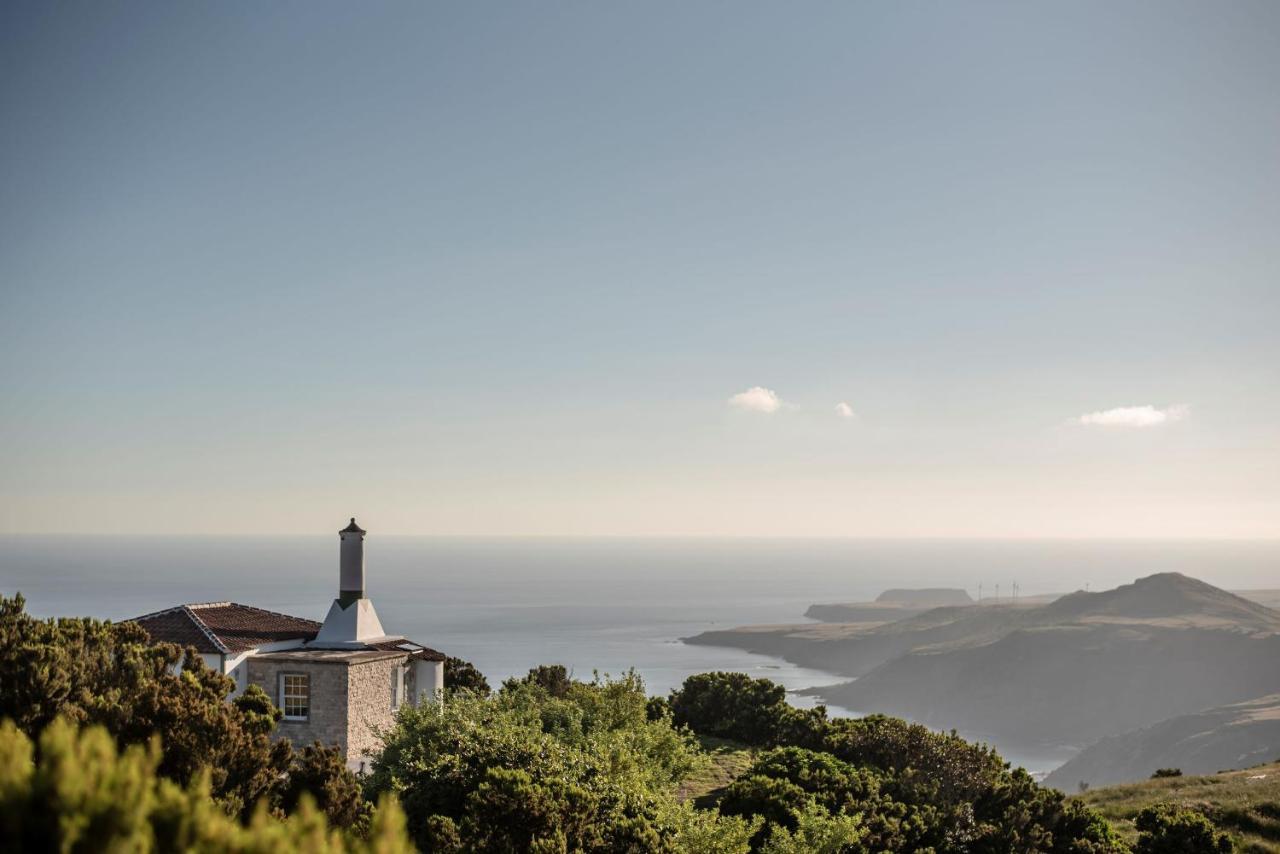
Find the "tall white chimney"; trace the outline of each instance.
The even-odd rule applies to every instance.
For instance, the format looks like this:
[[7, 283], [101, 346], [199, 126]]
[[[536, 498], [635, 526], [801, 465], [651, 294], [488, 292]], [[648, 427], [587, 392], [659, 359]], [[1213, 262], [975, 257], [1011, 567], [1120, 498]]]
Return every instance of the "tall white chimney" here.
[[363, 542], [366, 531], [360, 528], [352, 516], [348, 526], [339, 531], [340, 543], [340, 572], [339, 601], [344, 605], [364, 598], [365, 581]]
[[348, 526], [339, 531], [340, 543], [339, 568], [340, 572], [339, 595], [334, 601], [312, 645], [321, 648], [359, 648], [371, 641], [387, 638], [371, 602], [365, 595], [363, 543], [366, 532], [358, 526], [353, 516]]

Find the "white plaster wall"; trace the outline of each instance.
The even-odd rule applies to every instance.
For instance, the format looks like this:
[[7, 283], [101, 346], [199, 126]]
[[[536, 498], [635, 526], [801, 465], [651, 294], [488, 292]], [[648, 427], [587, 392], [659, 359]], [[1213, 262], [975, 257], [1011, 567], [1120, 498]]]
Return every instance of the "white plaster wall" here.
[[[248, 659], [258, 654], [298, 648], [304, 644], [302, 640], [289, 640], [266, 645], [240, 653], [230, 654], [225, 659], [225, 667], [223, 672], [235, 681], [235, 686], [231, 698], [238, 696], [248, 685]], [[273, 695], [273, 703], [278, 700]]]
[[374, 639], [386, 637], [371, 600], [366, 598], [355, 601], [344, 608], [335, 599], [315, 640], [316, 645], [333, 644], [357, 644]]
[[438, 700], [442, 694], [444, 686], [444, 661], [438, 661], [416, 660], [414, 664], [415, 703], [430, 702]]

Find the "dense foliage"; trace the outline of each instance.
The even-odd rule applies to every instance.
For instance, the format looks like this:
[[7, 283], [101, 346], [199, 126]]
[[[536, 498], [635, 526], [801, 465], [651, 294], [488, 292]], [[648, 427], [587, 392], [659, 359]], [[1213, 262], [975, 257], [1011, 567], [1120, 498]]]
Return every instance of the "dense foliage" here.
[[[649, 698], [636, 674], [580, 681], [559, 664], [537, 667], [492, 693], [484, 676], [465, 660], [448, 660], [446, 702], [402, 707], [367, 778], [356, 779], [333, 748], [271, 741], [280, 712], [253, 686], [229, 703], [232, 681], [206, 668], [194, 651], [150, 643], [138, 626], [85, 619], [35, 620], [24, 613], [22, 598], [0, 598], [0, 720], [8, 719], [0, 733], [0, 841], [22, 848], [165, 850], [403, 850], [409, 840], [426, 854], [473, 852], [683, 852], [687, 854], [930, 852], [934, 854], [1122, 854], [1127, 848], [1100, 814], [1012, 769], [990, 748], [886, 716], [829, 719], [823, 707], [804, 711], [788, 705], [782, 686], [741, 674], [711, 673], [691, 677], [667, 698]], [[1145, 854], [1223, 854], [1232, 844], [1201, 814], [1162, 806], [1142, 812], [1136, 851]], [[732, 771], [714, 763], [704, 743], [734, 751]], [[678, 795], [690, 780], [708, 780], [698, 797]], [[374, 800], [403, 805], [378, 809]]]
[[450, 692], [455, 692], [467, 691], [482, 696], [489, 694], [491, 689], [489, 684], [483, 675], [472, 663], [456, 657], [447, 657], [444, 663], [444, 670], [445, 684]]
[[403, 709], [367, 784], [370, 795], [396, 793], [405, 807], [411, 836], [423, 851], [675, 851], [682, 835], [745, 837], [750, 823], [692, 816], [692, 807], [678, 805], [672, 796], [675, 784], [704, 760], [692, 737], [673, 728], [669, 719], [650, 720], [643, 685], [634, 674], [585, 682], [568, 680], [562, 668], [537, 668], [525, 679], [509, 680], [496, 696], [456, 695], [441, 706]]
[[9, 720], [0, 725], [0, 839], [7, 851], [247, 852], [333, 852], [360, 852], [398, 854], [412, 850], [404, 833], [402, 812], [391, 800], [378, 810], [365, 840], [331, 829], [308, 795], [301, 799], [294, 814], [283, 821], [270, 817], [264, 809], [257, 809], [245, 824], [219, 810], [211, 798], [209, 772], [204, 771], [182, 786], [158, 774], [162, 756], [158, 739], [117, 752], [115, 741], [101, 726], [80, 730], [61, 717], [45, 728], [39, 740], [38, 756], [32, 741]]
[[[1226, 834], [1237, 850], [1246, 854], [1273, 854], [1280, 851], [1280, 762], [1211, 774], [1153, 778], [1143, 781], [1096, 788], [1077, 798], [1108, 820], [1135, 847], [1141, 835], [1137, 823], [1138, 817], [1150, 808], [1174, 803], [1182, 810], [1192, 810], [1212, 824], [1215, 845], [1217, 836]], [[1142, 822], [1149, 830], [1159, 830], [1164, 821], [1153, 823], [1150, 817]], [[1195, 820], [1185, 816], [1183, 823], [1191, 823]], [[1147, 843], [1149, 849], [1154, 840]]]
[[725, 790], [719, 809], [727, 814], [764, 817], [766, 824], [753, 838], [753, 846], [762, 846], [771, 827], [795, 829], [804, 813], [817, 807], [830, 815], [858, 816], [864, 832], [860, 845], [874, 851], [923, 851], [1003, 854], [1010, 852], [1108, 852], [1125, 850], [1123, 844], [1097, 814], [1051, 790], [1039, 787], [1023, 770], [1010, 770], [993, 750], [893, 718], [827, 719], [824, 709], [801, 711], [788, 706], [781, 686], [730, 672], [694, 675], [669, 699], [674, 719], [697, 732], [735, 739], [766, 750], [748, 772]]
[[14, 598], [0, 597], [0, 714], [33, 740], [57, 718], [104, 727], [120, 747], [149, 743], [153, 736], [160, 736], [159, 774], [184, 786], [207, 771], [212, 794], [231, 812], [247, 819], [262, 801], [279, 814], [297, 806], [302, 791], [309, 791], [332, 823], [345, 826], [366, 822], [370, 811], [361, 794], [359, 783], [333, 748], [314, 745], [298, 753], [287, 741], [272, 742], [268, 736], [281, 715], [264, 692], [252, 685], [230, 703], [233, 681], [205, 666], [199, 655], [168, 644], [152, 644], [143, 630], [133, 623], [113, 623], [84, 618], [38, 620], [25, 613], [20, 594]]
[[1160, 804], [1145, 809], [1136, 817], [1135, 825], [1140, 834], [1133, 854], [1229, 854], [1235, 849], [1228, 835], [1218, 831], [1204, 815], [1194, 810], [1180, 808], [1172, 804]]

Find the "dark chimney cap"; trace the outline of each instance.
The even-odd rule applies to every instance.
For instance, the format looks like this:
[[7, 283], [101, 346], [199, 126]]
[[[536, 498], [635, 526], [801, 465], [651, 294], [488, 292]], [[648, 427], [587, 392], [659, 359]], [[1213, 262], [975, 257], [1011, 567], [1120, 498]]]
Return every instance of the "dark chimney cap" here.
[[339, 531], [340, 534], [351, 533], [358, 533], [363, 534], [367, 532], [357, 525], [354, 517], [351, 517], [349, 525], [345, 528]]

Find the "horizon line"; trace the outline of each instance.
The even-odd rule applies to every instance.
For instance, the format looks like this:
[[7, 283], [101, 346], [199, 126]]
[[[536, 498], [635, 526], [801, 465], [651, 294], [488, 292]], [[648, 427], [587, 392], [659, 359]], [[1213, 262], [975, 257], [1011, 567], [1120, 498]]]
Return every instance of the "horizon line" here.
[[[614, 533], [583, 534], [563, 533], [416, 533], [370, 531], [374, 536], [411, 539], [472, 540], [478, 539], [511, 540], [660, 540], [738, 541], [949, 542], [961, 541], [976, 542], [1233, 542], [1280, 543], [1280, 535], [1244, 536], [1180, 535], [1158, 536], [1137, 535], [1103, 536], [1079, 535], [975, 535], [953, 534], [925, 535], [869, 535], [793, 534], [764, 535], [750, 534], [678, 534], [674, 533], [638, 534]], [[0, 531], [0, 537], [196, 538], [256, 538], [328, 536], [328, 532], [308, 531], [262, 532], [183, 532], [10, 531]]]

